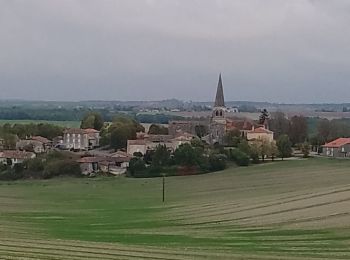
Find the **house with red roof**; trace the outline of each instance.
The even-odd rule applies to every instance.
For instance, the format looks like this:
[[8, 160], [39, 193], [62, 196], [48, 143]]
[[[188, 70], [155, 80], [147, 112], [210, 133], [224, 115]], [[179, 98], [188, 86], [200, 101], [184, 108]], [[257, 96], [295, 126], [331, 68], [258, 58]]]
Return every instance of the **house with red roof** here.
[[350, 157], [350, 138], [339, 138], [323, 145], [323, 155], [325, 156], [332, 157], [336, 157], [341, 158]]
[[259, 127], [256, 128], [254, 127], [253, 126], [252, 130], [248, 131], [246, 136], [248, 141], [261, 140], [265, 139], [271, 142], [274, 140], [274, 133], [268, 129], [263, 126]]

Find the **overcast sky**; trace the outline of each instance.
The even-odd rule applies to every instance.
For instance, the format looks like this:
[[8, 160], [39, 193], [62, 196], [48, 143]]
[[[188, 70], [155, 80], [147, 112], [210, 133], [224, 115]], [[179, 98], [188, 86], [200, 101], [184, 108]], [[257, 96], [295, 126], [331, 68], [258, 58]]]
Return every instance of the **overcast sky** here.
[[270, 101], [299, 103], [304, 102], [350, 102], [350, 0], [172, 0], [0, 0], [0, 99], [13, 98], [43, 100], [153, 100], [176, 98], [184, 100], [211, 101], [214, 97], [219, 73], [222, 72], [226, 100]]

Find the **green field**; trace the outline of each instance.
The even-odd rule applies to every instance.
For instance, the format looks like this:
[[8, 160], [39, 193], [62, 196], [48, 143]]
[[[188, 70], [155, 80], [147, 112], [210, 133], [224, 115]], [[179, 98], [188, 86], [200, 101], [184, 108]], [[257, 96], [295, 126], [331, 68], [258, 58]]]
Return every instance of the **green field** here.
[[106, 178], [84, 179], [67, 178], [39, 181], [0, 182], [0, 259], [188, 259], [350, 259], [350, 160], [310, 159], [270, 163], [244, 168], [231, 168], [221, 172], [203, 175], [166, 178], [166, 203], [161, 202], [162, 180], [157, 178], [151, 179]]
[[64, 127], [75, 128], [79, 128], [81, 123], [80, 121], [56, 121], [38, 120], [6, 120], [0, 119], [0, 125], [9, 124], [27, 124], [34, 123], [32, 124], [46, 123], [60, 126]]

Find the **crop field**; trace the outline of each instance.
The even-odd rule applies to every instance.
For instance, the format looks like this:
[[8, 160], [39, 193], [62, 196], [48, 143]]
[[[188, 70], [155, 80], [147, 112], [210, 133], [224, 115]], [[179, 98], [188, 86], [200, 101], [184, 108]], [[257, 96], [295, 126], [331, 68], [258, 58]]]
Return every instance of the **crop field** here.
[[9, 124], [27, 124], [34, 123], [32, 124], [46, 123], [64, 127], [69, 127], [71, 128], [80, 127], [80, 121], [56, 121], [38, 120], [8, 120], [0, 119], [0, 125]]
[[148, 179], [108, 178], [83, 179], [63, 178], [42, 181], [37, 180], [10, 182], [0, 182], [0, 259], [193, 259], [350, 259], [350, 160], [309, 159], [269, 163], [243, 168], [231, 168], [221, 172], [203, 175], [166, 178], [166, 202], [162, 203], [162, 178]]

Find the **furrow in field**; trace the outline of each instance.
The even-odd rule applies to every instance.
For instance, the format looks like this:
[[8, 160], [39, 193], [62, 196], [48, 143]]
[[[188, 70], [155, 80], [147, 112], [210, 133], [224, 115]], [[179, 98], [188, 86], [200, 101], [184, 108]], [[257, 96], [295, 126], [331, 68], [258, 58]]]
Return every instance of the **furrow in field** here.
[[[223, 215], [236, 213], [246, 211], [257, 209], [265, 208], [273, 206], [282, 206], [287, 203], [303, 201], [306, 201], [310, 199], [319, 198], [325, 197], [325, 196], [337, 194], [342, 195], [348, 195], [350, 192], [350, 188], [345, 188], [347, 189], [334, 190], [316, 194], [314, 193], [305, 194], [305, 195], [288, 196], [280, 198], [274, 198], [274, 200], [265, 202], [258, 205], [256, 200], [254, 200], [255, 206], [251, 206], [245, 207], [240, 205], [246, 205], [249, 201], [239, 203], [238, 205], [231, 208], [227, 209], [228, 204], [222, 203], [217, 204], [211, 208], [198, 209], [192, 212], [191, 211], [185, 212], [181, 211], [174, 214], [168, 214], [174, 218], [169, 218], [170, 221], [180, 221], [185, 220], [189, 218], [196, 217], [196, 218], [201, 217], [206, 217], [217, 216], [219, 211], [221, 217]], [[232, 210], [238, 208], [240, 209], [238, 211]], [[196, 214], [187, 214], [188, 212], [194, 213]], [[217, 214], [209, 214], [213, 212]], [[179, 218], [180, 215], [183, 218]]]
[[14, 245], [12, 244], [0, 243], [0, 247], [3, 251], [18, 252], [18, 251], [23, 252], [35, 254], [47, 255], [60, 256], [67, 258], [73, 257], [77, 258], [79, 257], [83, 259], [114, 259], [123, 258], [146, 259], [155, 259], [174, 260], [187, 259], [185, 258], [173, 257], [167, 256], [163, 256], [159, 254], [151, 254], [137, 253], [132, 251], [126, 252], [126, 251], [119, 253], [116, 251], [112, 253], [103, 251], [99, 252], [94, 252], [75, 250], [70, 249], [66, 247], [40, 247], [32, 244], [30, 245], [22, 244], [18, 243]]
[[[269, 210], [268, 208], [264, 210], [254, 210], [251, 212], [239, 212], [230, 214], [231, 217], [222, 217], [220, 212], [216, 215], [209, 218], [203, 218], [197, 217], [195, 221], [188, 223], [184, 223], [189, 225], [198, 224], [223, 223], [237, 221], [239, 222], [244, 220], [260, 218], [279, 214], [279, 215], [287, 213], [289, 218], [295, 218], [297, 211], [309, 210], [311, 209], [323, 207], [331, 205], [340, 204], [336, 206], [342, 210], [348, 211], [349, 207], [348, 203], [350, 200], [350, 198], [345, 198], [343, 199], [333, 200], [325, 202], [315, 203], [310, 203], [306, 205], [299, 205], [293, 206], [285, 205], [284, 209], [278, 209], [282, 207], [280, 206]], [[319, 210], [314, 212], [316, 215]], [[312, 214], [312, 210], [308, 212]], [[197, 222], [197, 219], [201, 220]], [[294, 214], [289, 214], [292, 212]]]
[[83, 253], [87, 252], [92, 253], [105, 253], [112, 254], [116, 252], [124, 252], [128, 255], [131, 251], [135, 254], [141, 255], [147, 257], [150, 255], [150, 257], [154, 257], [161, 256], [161, 259], [183, 259], [189, 257], [203, 257], [209, 255], [214, 255], [218, 257], [224, 257], [229, 255], [223, 253], [217, 254], [202, 252], [191, 251], [191, 249], [187, 251], [172, 249], [160, 249], [152, 247], [127, 246], [115, 244], [88, 243], [84, 242], [74, 241], [65, 241], [59, 240], [49, 241], [39, 240], [7, 239], [1, 239], [0, 242], [1, 244], [12, 245], [20, 245], [29, 247], [34, 244], [34, 247], [48, 249], [59, 249]]

